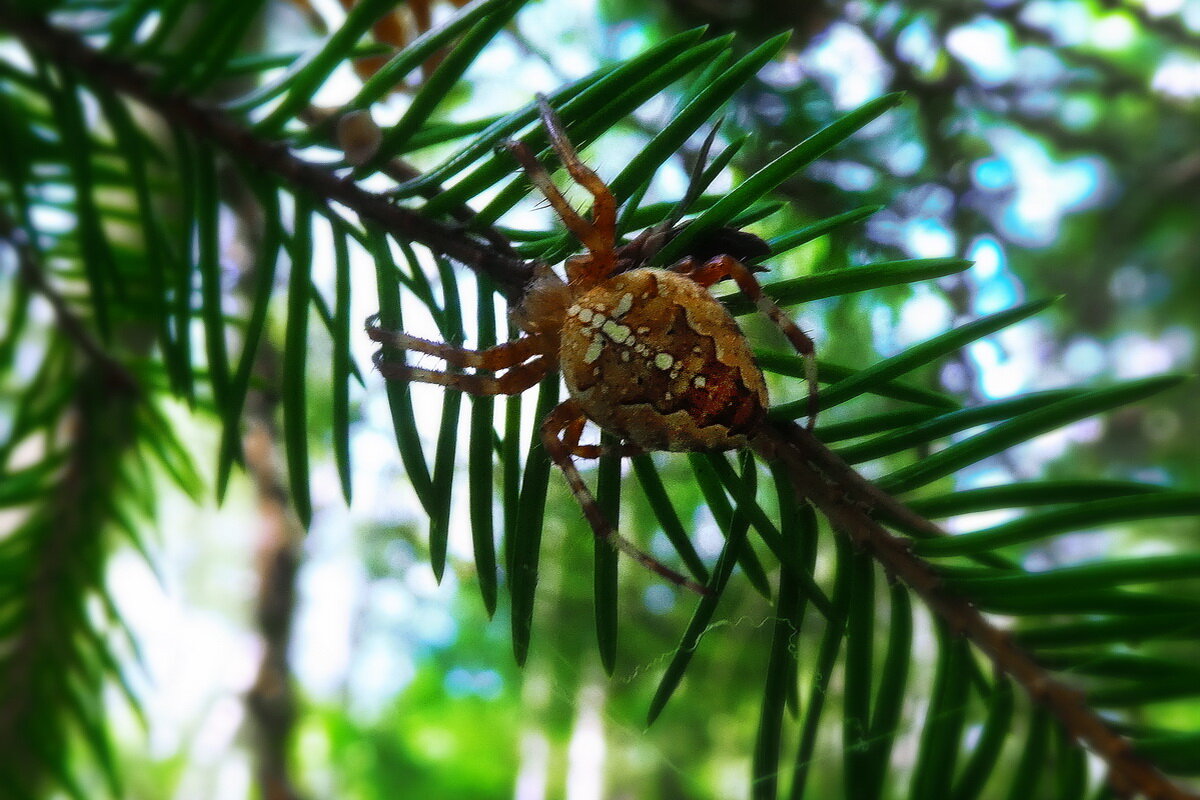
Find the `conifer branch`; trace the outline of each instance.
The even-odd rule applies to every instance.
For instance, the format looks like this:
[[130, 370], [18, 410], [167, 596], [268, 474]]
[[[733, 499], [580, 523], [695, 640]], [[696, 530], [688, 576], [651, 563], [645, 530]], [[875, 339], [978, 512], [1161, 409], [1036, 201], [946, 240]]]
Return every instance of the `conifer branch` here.
[[94, 337], [85, 323], [71, 308], [68, 302], [50, 282], [34, 252], [26, 231], [20, 227], [0, 208], [0, 242], [6, 242], [15, 253], [19, 279], [23, 281], [36, 293], [42, 296], [50, 305], [60, 329], [107, 378], [110, 383], [136, 395], [138, 383], [126, 367], [115, 359], [107, 351]]
[[908, 540], [893, 535], [875, 517], [881, 516], [931, 535], [948, 536], [938, 525], [915, 513], [869, 482], [806, 430], [793, 423], [776, 425], [770, 434], [755, 441], [756, 452], [766, 460], [783, 462], [799, 496], [811, 502], [827, 517], [833, 527], [878, 561], [890, 578], [899, 578], [919, 596], [930, 610], [954, 632], [967, 638], [991, 661], [997, 671], [1011, 676], [1023, 686], [1032, 702], [1052, 712], [1069, 735], [1107, 763], [1110, 783], [1119, 796], [1143, 796], [1152, 800], [1199, 800], [1200, 796], [1178, 786], [1132, 749], [1132, 744], [1087, 704], [1083, 693], [1059, 682], [1014, 640], [1011, 634], [996, 627], [966, 598], [948, 590], [934, 566], [913, 554]]
[[220, 109], [185, 95], [158, 90], [153, 74], [138, 66], [99, 52], [75, 34], [53, 27], [41, 18], [20, 13], [6, 0], [0, 0], [0, 28], [15, 34], [29, 49], [49, 61], [141, 102], [164, 119], [217, 146], [236, 159], [277, 175], [298, 191], [345, 206], [362, 219], [371, 221], [396, 238], [419, 243], [487, 276], [510, 297], [520, 292], [533, 274], [529, 263], [473, 238], [464, 230], [430, 219], [413, 210], [394, 204], [388, 197], [365, 190], [349, 178], [339, 176], [326, 167], [298, 158], [282, 143], [260, 138], [239, 120]]

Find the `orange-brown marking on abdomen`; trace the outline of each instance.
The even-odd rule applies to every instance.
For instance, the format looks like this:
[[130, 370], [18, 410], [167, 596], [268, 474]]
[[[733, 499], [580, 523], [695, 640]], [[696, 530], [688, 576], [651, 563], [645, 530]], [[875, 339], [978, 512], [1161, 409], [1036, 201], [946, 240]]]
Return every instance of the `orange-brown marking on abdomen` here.
[[761, 421], [767, 405], [765, 382], [740, 331], [726, 310], [699, 285], [685, 277], [659, 270], [639, 269], [615, 276], [578, 299], [568, 312], [562, 338], [561, 361], [568, 388], [593, 422], [646, 449], [680, 450], [737, 447]]

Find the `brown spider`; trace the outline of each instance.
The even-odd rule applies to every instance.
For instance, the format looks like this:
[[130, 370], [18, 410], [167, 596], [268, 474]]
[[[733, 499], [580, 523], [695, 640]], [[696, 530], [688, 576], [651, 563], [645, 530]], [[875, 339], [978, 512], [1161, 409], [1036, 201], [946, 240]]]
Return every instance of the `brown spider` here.
[[559, 365], [570, 396], [542, 422], [541, 435], [547, 453], [564, 474], [596, 536], [668, 579], [704, 595], [708, 590], [637, 549], [609, 525], [577, 469], [572, 457], [599, 458], [601, 446], [579, 444], [587, 420], [621, 438], [620, 456], [653, 451], [720, 451], [744, 448], [766, 431], [767, 387], [747, 341], [726, 309], [707, 288], [729, 277], [777, 325], [805, 360], [809, 390], [809, 428], [816, 417], [814, 344], [762, 290], [751, 269], [727, 251], [747, 257], [766, 254], [766, 244], [749, 234], [724, 228], [703, 237], [691, 255], [665, 270], [642, 265], [681, 229], [672, 222], [645, 231], [626, 245], [616, 244], [616, 200], [596, 174], [581, 161], [548, 103], [539, 95], [540, 113], [551, 143], [569, 174], [595, 198], [590, 222], [575, 211], [553, 183], [549, 173], [522, 142], [505, 144], [588, 253], [565, 260], [566, 282], [542, 263], [512, 317], [526, 335], [483, 351], [474, 351], [383, 329], [368, 319], [367, 334], [380, 344], [435, 356], [454, 366], [478, 370], [471, 374], [438, 371], [382, 360], [382, 348], [375, 360], [385, 378], [450, 386], [477, 395], [515, 394], [526, 391]]

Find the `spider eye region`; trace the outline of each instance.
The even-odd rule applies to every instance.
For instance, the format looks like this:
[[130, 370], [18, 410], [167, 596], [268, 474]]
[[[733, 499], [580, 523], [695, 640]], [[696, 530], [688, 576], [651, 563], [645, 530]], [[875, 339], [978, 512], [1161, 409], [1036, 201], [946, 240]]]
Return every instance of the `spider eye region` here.
[[660, 269], [642, 268], [619, 274], [576, 297], [567, 310], [561, 333], [560, 361], [566, 386], [591, 421], [642, 449], [684, 451], [742, 448], [762, 423], [768, 404], [765, 382], [745, 338], [726, 309], [701, 286], [686, 276]]

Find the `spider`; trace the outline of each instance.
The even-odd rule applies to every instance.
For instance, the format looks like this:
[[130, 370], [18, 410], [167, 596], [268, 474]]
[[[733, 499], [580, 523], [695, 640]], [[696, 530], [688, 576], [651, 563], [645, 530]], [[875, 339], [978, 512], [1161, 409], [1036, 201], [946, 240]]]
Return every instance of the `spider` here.
[[367, 321], [367, 334], [382, 346], [427, 354], [474, 373], [436, 371], [384, 359], [384, 347], [374, 357], [384, 378], [444, 385], [478, 395], [514, 395], [530, 388], [558, 366], [570, 395], [541, 422], [541, 439], [550, 458], [562, 470], [595, 535], [659, 575], [703, 595], [708, 589], [658, 562], [618, 534], [606, 520], [573, 461], [600, 457], [602, 447], [579, 443], [587, 421], [619, 437], [618, 453], [624, 457], [652, 451], [721, 451], [744, 448], [766, 431], [767, 387], [747, 341], [728, 311], [707, 290], [716, 283], [730, 278], [783, 333], [805, 361], [809, 395], [808, 427], [812, 428], [816, 412], [814, 343], [763, 292], [751, 269], [740, 260], [770, 252], [761, 239], [733, 229], [720, 229], [700, 238], [692, 254], [665, 270], [643, 265], [682, 228], [672, 221], [645, 231], [629, 243], [618, 245], [616, 234], [616, 200], [599, 177], [582, 162], [545, 97], [538, 96], [540, 115], [553, 147], [570, 176], [594, 197], [590, 221], [574, 210], [529, 148], [519, 141], [504, 144], [587, 252], [564, 261], [565, 282], [547, 264], [538, 264], [523, 299], [512, 315], [523, 336], [479, 352], [379, 328], [374, 317]]

